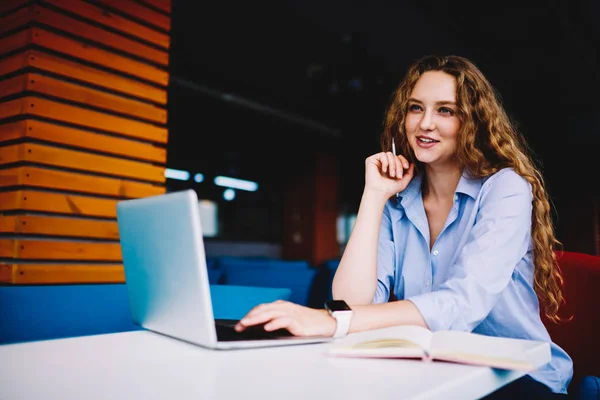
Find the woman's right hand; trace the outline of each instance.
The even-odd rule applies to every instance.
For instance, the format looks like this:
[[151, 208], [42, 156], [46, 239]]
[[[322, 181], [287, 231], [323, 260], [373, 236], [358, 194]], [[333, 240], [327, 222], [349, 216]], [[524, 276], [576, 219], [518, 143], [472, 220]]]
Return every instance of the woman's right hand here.
[[407, 186], [413, 177], [414, 171], [414, 164], [409, 164], [408, 160], [402, 155], [395, 156], [390, 151], [377, 153], [369, 157], [365, 161], [365, 190], [370, 190], [384, 193], [388, 197], [404, 190]]

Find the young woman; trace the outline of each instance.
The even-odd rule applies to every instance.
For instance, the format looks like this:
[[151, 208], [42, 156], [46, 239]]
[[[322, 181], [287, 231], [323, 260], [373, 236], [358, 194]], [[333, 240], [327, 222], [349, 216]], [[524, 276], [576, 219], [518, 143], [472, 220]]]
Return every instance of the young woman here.
[[[366, 158], [365, 185], [356, 221], [333, 281], [333, 297], [347, 302], [353, 312], [347, 326], [326, 312], [283, 302], [263, 304], [250, 311], [236, 328], [241, 331], [247, 326], [264, 323], [266, 331], [285, 327], [296, 335], [325, 334], [339, 336], [345, 333], [405, 324], [424, 326], [432, 330], [458, 330], [496, 336], [546, 341], [551, 343], [551, 362], [491, 396], [510, 395], [524, 390], [535, 398], [550, 398], [565, 394], [572, 375], [572, 360], [562, 349], [553, 343], [540, 318], [540, 303], [549, 319], [558, 320], [558, 307], [562, 303], [561, 280], [553, 249], [559, 244], [554, 235], [548, 198], [541, 174], [528, 154], [526, 144], [506, 113], [494, 88], [475, 65], [466, 58], [427, 56], [412, 65], [396, 91], [387, 113], [381, 143], [383, 151]], [[398, 300], [389, 302], [392, 292]], [[398, 155], [393, 154], [392, 147], [400, 150]]]

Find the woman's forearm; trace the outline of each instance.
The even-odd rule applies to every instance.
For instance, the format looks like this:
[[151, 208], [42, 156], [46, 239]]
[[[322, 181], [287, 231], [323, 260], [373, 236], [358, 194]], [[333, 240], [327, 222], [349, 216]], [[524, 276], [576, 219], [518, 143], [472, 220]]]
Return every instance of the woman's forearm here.
[[426, 323], [417, 307], [411, 302], [407, 300], [401, 300], [380, 304], [358, 305], [349, 304], [354, 313], [352, 318], [349, 332], [356, 332], [393, 326], [402, 325], [416, 325], [428, 328]]
[[377, 257], [379, 232], [383, 210], [387, 198], [379, 193], [365, 191], [362, 197], [356, 221], [334, 277], [332, 288], [332, 294], [335, 299], [343, 299], [349, 304], [370, 304], [375, 293], [377, 282]]

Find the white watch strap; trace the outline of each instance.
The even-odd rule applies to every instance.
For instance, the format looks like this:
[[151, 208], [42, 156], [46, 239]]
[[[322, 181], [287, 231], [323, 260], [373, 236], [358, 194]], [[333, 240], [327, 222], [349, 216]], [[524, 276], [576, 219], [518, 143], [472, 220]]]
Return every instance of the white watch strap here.
[[334, 338], [345, 337], [348, 332], [350, 327], [350, 323], [353, 315], [353, 311], [337, 311], [331, 313], [332, 317], [336, 320], [337, 324], [335, 332], [333, 336]]

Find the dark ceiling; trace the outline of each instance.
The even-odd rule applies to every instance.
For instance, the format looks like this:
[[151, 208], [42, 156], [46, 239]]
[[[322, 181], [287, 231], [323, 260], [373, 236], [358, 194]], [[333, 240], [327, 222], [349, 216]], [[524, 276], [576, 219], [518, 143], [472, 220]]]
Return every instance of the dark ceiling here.
[[596, 0], [520, 2], [512, 2], [360, 1], [289, 0], [202, 2], [174, 0], [172, 17], [171, 82], [169, 93], [169, 166], [207, 173], [226, 173], [259, 180], [279, 179], [309, 150], [333, 152], [340, 156], [341, 175], [351, 191], [361, 190], [363, 158], [378, 150], [378, 137], [385, 108], [392, 91], [412, 61], [426, 54], [458, 54], [471, 58], [499, 90], [507, 107], [544, 162], [557, 155], [557, 143], [600, 142], [599, 102], [600, 28], [600, 3]]

